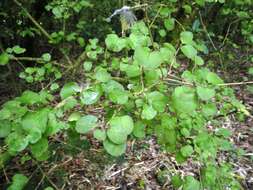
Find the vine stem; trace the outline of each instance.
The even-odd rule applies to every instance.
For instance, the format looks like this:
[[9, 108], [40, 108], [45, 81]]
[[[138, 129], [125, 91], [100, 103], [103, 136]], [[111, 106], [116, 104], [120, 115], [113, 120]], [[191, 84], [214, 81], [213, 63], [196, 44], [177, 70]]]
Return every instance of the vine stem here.
[[52, 39], [49, 33], [37, 22], [27, 10], [18, 0], [13, 0], [20, 8], [21, 6], [21, 8], [25, 13], [28, 17], [41, 32], [50, 40], [52, 40]]

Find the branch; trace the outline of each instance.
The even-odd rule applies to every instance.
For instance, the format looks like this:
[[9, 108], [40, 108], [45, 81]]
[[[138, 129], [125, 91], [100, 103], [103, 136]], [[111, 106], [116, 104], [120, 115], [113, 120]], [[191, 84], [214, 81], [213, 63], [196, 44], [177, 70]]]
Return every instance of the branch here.
[[37, 22], [27, 10], [28, 9], [24, 8], [22, 4], [17, 0], [13, 0], [25, 13], [27, 16], [34, 24], [49, 40], [53, 40], [52, 39], [49, 33]]
[[199, 12], [200, 20], [203, 28], [207, 35], [214, 49], [217, 50], [217, 49], [212, 40], [209, 34], [205, 25], [203, 21], [202, 16], [200, 12], [199, 10]]
[[245, 82], [239, 82], [231, 83], [217, 84], [219, 86], [231, 86], [244, 85], [253, 84], [253, 81], [247, 81]]
[[[28, 57], [18, 57], [12, 56], [11, 55], [10, 60], [19, 61], [27, 61], [36, 62], [40, 63], [45, 62], [42, 58]], [[57, 61], [51, 61], [53, 62], [49, 62], [52, 63], [54, 65], [61, 66], [59, 67], [66, 68], [70, 68], [66, 66], [58, 63]]]

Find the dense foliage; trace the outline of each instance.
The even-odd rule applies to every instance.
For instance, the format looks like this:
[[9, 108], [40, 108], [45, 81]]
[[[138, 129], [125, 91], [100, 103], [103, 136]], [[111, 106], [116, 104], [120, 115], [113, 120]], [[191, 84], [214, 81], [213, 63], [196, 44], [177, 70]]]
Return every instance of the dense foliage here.
[[[116, 16], [110, 24], [105, 20], [117, 8], [123, 5], [120, 1], [57, 0], [37, 1], [16, 0], [10, 1], [5, 0], [0, 2], [1, 30], [0, 34], [1, 46], [0, 62], [1, 68], [1, 90], [4, 95], [12, 93], [11, 99], [2, 101], [0, 113], [0, 167], [4, 167], [14, 157], [20, 158], [22, 163], [31, 160], [42, 162], [53, 156], [50, 142], [56, 134], [77, 134], [81, 137], [91, 136], [101, 143], [107, 153], [116, 157], [125, 153], [130, 141], [154, 136], [163, 151], [176, 158], [177, 163], [181, 164], [189, 160], [201, 162], [201, 170], [198, 178], [175, 175], [171, 179], [175, 189], [183, 186], [183, 190], [198, 189], [241, 189], [240, 181], [233, 175], [232, 167], [227, 161], [217, 162], [217, 155], [223, 151], [238, 154], [232, 143], [228, 140], [231, 134], [229, 130], [221, 127], [217, 119], [235, 111], [240, 118], [251, 115], [242, 103], [236, 99], [234, 92], [214, 70], [218, 68], [226, 69], [225, 48], [253, 47], [253, 0], [203, 0], [185, 1], [181, 0], [151, 1], [131, 1], [128, 5], [137, 7], [135, 11], [138, 21], [121, 37], [121, 26]], [[29, 178], [17, 173], [8, 189], [23, 189]], [[251, 75], [253, 68], [247, 68]], [[29, 156], [22, 156], [27, 151]], [[136, 4], [142, 2], [141, 6]]]

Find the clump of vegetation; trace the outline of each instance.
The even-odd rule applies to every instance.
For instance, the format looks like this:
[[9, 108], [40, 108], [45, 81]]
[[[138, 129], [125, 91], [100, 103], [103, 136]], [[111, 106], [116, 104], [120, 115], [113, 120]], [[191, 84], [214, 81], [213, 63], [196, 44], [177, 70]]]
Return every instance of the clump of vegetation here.
[[[220, 126], [218, 119], [234, 113], [241, 117], [252, 117], [250, 112], [236, 97], [230, 83], [224, 82], [223, 76], [214, 72], [227, 67], [223, 62], [226, 46], [236, 48], [241, 46], [237, 44], [240, 40], [245, 47], [252, 47], [253, 42], [252, 1], [231, 1], [197, 0], [190, 2], [173, 0], [161, 2], [154, 1], [136, 5], [134, 1], [129, 6], [135, 7], [137, 20], [121, 37], [117, 17], [107, 24], [106, 19], [119, 4], [113, 2], [60, 0], [25, 2], [27, 1], [2, 1], [1, 17], [5, 18], [0, 36], [2, 41], [0, 58], [1, 72], [1, 83], [8, 78], [8, 87], [3, 86], [15, 95], [2, 103], [0, 114], [0, 167], [4, 169], [13, 158], [23, 158], [26, 152], [25, 162], [30, 161], [37, 163], [55, 160], [51, 143], [57, 136], [73, 136], [77, 143], [66, 142], [81, 149], [90, 148], [89, 142], [97, 142], [96, 148], [103, 148], [107, 154], [118, 158], [126, 153], [129, 142], [135, 139], [156, 138], [161, 150], [174, 157], [178, 164], [182, 164], [189, 160], [200, 163], [201, 167], [198, 176], [171, 176], [171, 182], [175, 189], [182, 187], [186, 190], [195, 189], [242, 189], [240, 182], [233, 173], [232, 166], [227, 160], [217, 162], [217, 156], [222, 152], [235, 153], [234, 145], [229, 139], [233, 132]], [[23, 189], [29, 180], [26, 176], [16, 173], [7, 189]], [[167, 170], [157, 175], [162, 184], [166, 183]], [[209, 62], [220, 61], [221, 65], [214, 65]], [[88, 142], [82, 146], [78, 143], [83, 141]], [[248, 56], [246, 61], [252, 61], [252, 57]], [[247, 72], [252, 75], [252, 68]], [[12, 28], [12, 20], [16, 23]], [[139, 19], [138, 11], [142, 12]], [[252, 82], [242, 82], [248, 85]]]

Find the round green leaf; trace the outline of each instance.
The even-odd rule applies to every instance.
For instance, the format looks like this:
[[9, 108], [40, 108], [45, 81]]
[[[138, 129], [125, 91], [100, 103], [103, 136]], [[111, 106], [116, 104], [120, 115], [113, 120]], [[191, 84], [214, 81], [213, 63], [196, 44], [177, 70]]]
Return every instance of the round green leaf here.
[[11, 49], [13, 50], [15, 54], [21, 54], [25, 52], [27, 50], [24, 48], [22, 48], [18, 45], [15, 46]]
[[26, 184], [28, 183], [29, 179], [25, 176], [21, 174], [15, 174], [12, 178], [12, 184], [6, 189], [9, 190], [23, 190]]
[[145, 124], [143, 122], [139, 121], [137, 121], [134, 125], [133, 134], [135, 137], [140, 138], [144, 138], [145, 136]]
[[81, 102], [85, 105], [90, 105], [95, 103], [99, 100], [100, 96], [100, 93], [98, 91], [86, 90], [81, 93], [81, 98], [80, 96]]
[[97, 122], [98, 120], [96, 116], [91, 115], [87, 115], [82, 117], [77, 121], [76, 126], [75, 128], [77, 132], [83, 134], [87, 133], [93, 129], [97, 126]]
[[72, 122], [73, 121], [77, 121], [81, 118], [81, 114], [78, 112], [74, 112], [73, 114], [72, 112], [68, 119], [68, 121]]
[[111, 79], [111, 75], [108, 73], [106, 69], [99, 67], [95, 69], [95, 79], [100, 82], [107, 82]]
[[9, 153], [14, 155], [19, 152], [23, 151], [28, 145], [28, 141], [23, 135], [16, 132], [12, 132], [14, 133], [9, 134], [6, 140], [6, 144], [8, 145], [8, 151]]
[[42, 55], [42, 59], [46, 62], [49, 62], [51, 59], [51, 55], [49, 53], [45, 53]]
[[185, 146], [180, 149], [181, 154], [185, 157], [187, 157], [191, 156], [194, 151], [192, 147], [193, 146], [187, 145]]
[[92, 67], [92, 62], [88, 61], [85, 61], [83, 64], [83, 66], [84, 70], [88, 72], [91, 71]]
[[211, 88], [198, 86], [197, 89], [197, 93], [201, 100], [205, 101], [209, 100], [215, 96], [215, 90]]
[[185, 179], [183, 186], [183, 190], [199, 190], [201, 189], [199, 181], [198, 181], [191, 176], [187, 176]]
[[204, 65], [204, 60], [199, 56], [195, 56], [194, 59], [195, 64], [200, 66], [203, 65]]
[[180, 38], [181, 42], [184, 44], [192, 44], [193, 40], [193, 36], [192, 32], [187, 31], [183, 31], [182, 33], [181, 31]]
[[31, 151], [33, 155], [35, 158], [39, 158], [42, 154], [48, 150], [48, 140], [44, 138], [41, 139], [37, 142], [35, 144], [31, 145]]
[[1, 54], [0, 55], [0, 65], [3, 65], [1, 66], [8, 64], [9, 60], [9, 57], [7, 53], [3, 53]]
[[106, 138], [106, 132], [102, 130], [98, 129], [93, 132], [93, 136], [98, 140], [100, 141], [104, 141]]
[[202, 107], [202, 111], [205, 116], [212, 116], [216, 115], [218, 111], [216, 105], [212, 103], [208, 103], [210, 104], [206, 104]]
[[156, 51], [150, 52], [151, 51], [147, 48], [139, 47], [135, 49], [134, 59], [138, 61], [137, 62], [144, 67], [144, 69], [150, 70], [158, 68], [162, 63], [163, 61], [162, 57], [160, 52]]
[[174, 108], [175, 108], [177, 112], [182, 113], [186, 113], [190, 114], [194, 112], [196, 109], [198, 105], [197, 100], [195, 93], [195, 92], [192, 88], [185, 86], [180, 86], [182, 87], [177, 87], [174, 91], [172, 97], [172, 104]]
[[113, 51], [115, 52], [119, 52], [124, 48], [126, 47], [126, 40], [122, 38], [120, 38], [115, 34], [111, 34], [107, 35], [107, 36], [105, 40], [106, 45], [108, 49]]
[[171, 18], [169, 19], [165, 19], [164, 21], [164, 25], [167, 31], [172, 31], [174, 29], [175, 25], [175, 19]]
[[164, 112], [166, 105], [168, 101], [166, 96], [158, 91], [153, 91], [155, 92], [152, 92], [148, 94], [147, 95], [148, 102], [152, 105], [155, 110], [159, 112]]
[[126, 143], [122, 144], [115, 144], [107, 139], [104, 142], [103, 140], [103, 145], [106, 151], [111, 155], [117, 157], [115, 156], [119, 156], [125, 153], [126, 147]]
[[8, 136], [10, 134], [11, 130], [11, 123], [10, 123], [6, 121], [1, 121], [0, 124], [0, 138], [4, 138]]
[[212, 72], [209, 72], [206, 77], [207, 81], [211, 84], [215, 85], [219, 84], [223, 84], [223, 80], [216, 74]]
[[65, 99], [73, 95], [77, 92], [81, 92], [79, 91], [81, 90], [78, 84], [74, 82], [70, 82], [66, 84], [65, 84], [61, 90], [60, 93], [61, 98], [64, 99]]
[[190, 59], [194, 59], [195, 56], [197, 56], [197, 50], [191, 45], [185, 45], [181, 47], [181, 50], [186, 57]]
[[157, 112], [152, 106], [148, 105], [144, 105], [141, 115], [141, 117], [142, 119], [151, 120], [157, 115]]
[[127, 103], [128, 101], [128, 95], [127, 91], [123, 90], [116, 89], [110, 92], [109, 93], [109, 99], [113, 102], [117, 104], [121, 104], [122, 105]]
[[107, 135], [112, 142], [116, 144], [120, 144], [124, 143], [127, 139], [127, 136], [133, 131], [134, 125], [132, 118], [130, 116], [124, 115], [126, 116], [122, 116], [114, 117], [110, 120], [109, 125], [110, 123], [110, 127], [107, 131]]

